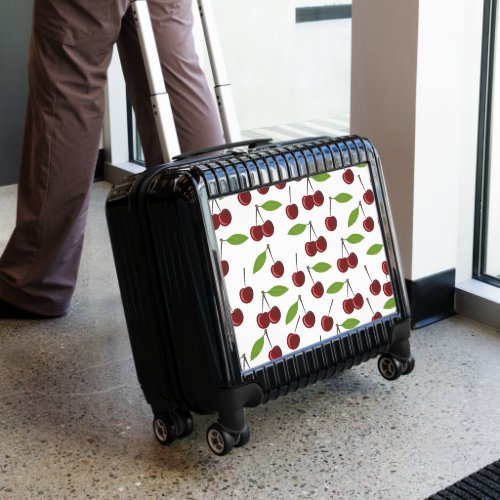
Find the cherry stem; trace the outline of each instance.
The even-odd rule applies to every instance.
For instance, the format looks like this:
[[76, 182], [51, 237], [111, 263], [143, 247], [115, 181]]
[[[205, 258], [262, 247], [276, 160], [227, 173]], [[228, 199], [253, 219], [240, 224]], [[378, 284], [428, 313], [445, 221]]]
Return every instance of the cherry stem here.
[[307, 312], [303, 303], [301, 296], [299, 295], [298, 299], [300, 302], [304, 310], [304, 312]]
[[343, 247], [344, 247], [348, 255], [349, 253], [349, 251], [346, 246], [343, 238], [341, 239], [342, 243]]
[[245, 289], [246, 287], [246, 277], [245, 268], [243, 268], [244, 285]]
[[331, 217], [332, 213], [332, 197], [329, 197], [329, 214]]
[[261, 312], [265, 311], [264, 310], [264, 309], [265, 292], [264, 291], [260, 292], [262, 293], [262, 299], [261, 308]]
[[295, 255], [296, 259], [295, 257], [296, 265], [296, 269], [298, 273], [298, 254], [296, 253]]
[[333, 298], [332, 300], [328, 311], [328, 315], [330, 315], [334, 300]]
[[311, 267], [307, 266], [307, 270], [311, 279], [313, 282], [314, 283], [315, 283], [314, 279], [310, 270], [310, 268]]
[[354, 295], [354, 292], [350, 284], [350, 282], [348, 278], [346, 281], [348, 288], [349, 289], [350, 289], [352, 294]]
[[340, 334], [341, 333], [338, 323], [337, 326], [337, 334]]
[[310, 186], [312, 190], [313, 194], [315, 191], [309, 178], [308, 179], [307, 181], [308, 187]]
[[271, 307], [268, 301], [267, 300], [265, 292], [262, 292], [263, 298], [263, 303], [265, 300], [265, 302], [269, 308]]
[[222, 256], [223, 242], [224, 240], [221, 238], [220, 240], [221, 244], [220, 248], [222, 249], [220, 251], [221, 257], [222, 260]]
[[364, 267], [367, 274], [370, 280], [371, 281], [372, 281], [371, 277], [369, 273], [366, 264]]
[[255, 220], [255, 225], [258, 226], [258, 205], [255, 205], [256, 209]]
[[297, 320], [295, 328], [294, 333], [296, 333], [300, 319], [301, 319], [301, 317], [299, 314], [298, 320]]
[[369, 299], [370, 298], [366, 298], [366, 300], [371, 310], [372, 314], [374, 314], [374, 312]]
[[267, 328], [265, 331], [264, 329], [264, 334], [267, 339], [268, 342], [271, 348], [273, 347], [272, 343], [271, 343], [267, 332]]
[[316, 239], [318, 239], [312, 224], [312, 222], [308, 223], [310, 224], [310, 228]]
[[217, 201], [217, 200], [214, 199], [215, 203], [216, 204], [219, 211], [221, 211], [221, 209]]
[[292, 203], [291, 192], [291, 186], [289, 186], [289, 198], [290, 204]]
[[[259, 207], [260, 206], [256, 205], [256, 209], [257, 213], [260, 218], [262, 222], [266, 222], [265, 221], [262, 216], [260, 212]], [[256, 216], [256, 222], [257, 220], [257, 214]]]
[[275, 261], [273, 257], [272, 253], [270, 249], [270, 245], [268, 243], [267, 248], [267, 249], [270, 255], [273, 262], [274, 264], [275, 262]]
[[345, 248], [344, 242], [342, 237], [341, 239], [341, 255], [343, 259], [344, 257], [344, 246]]
[[363, 183], [360, 175], [358, 175], [358, 177], [362, 185], [363, 189], [364, 190], [365, 190], [364, 185]]
[[365, 213], [361, 202], [359, 202], [359, 206], [361, 209], [364, 217], [366, 217], [366, 214]]
[[243, 367], [245, 367], [245, 364], [249, 369], [251, 368], [248, 362], [247, 358], [245, 354], [243, 354], [243, 356], [239, 359], [243, 359]]

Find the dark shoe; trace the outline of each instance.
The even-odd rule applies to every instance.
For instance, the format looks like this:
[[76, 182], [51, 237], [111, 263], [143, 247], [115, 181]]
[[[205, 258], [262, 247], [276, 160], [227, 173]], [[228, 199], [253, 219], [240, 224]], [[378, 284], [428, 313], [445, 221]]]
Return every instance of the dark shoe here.
[[0, 319], [17, 319], [34, 320], [49, 319], [56, 318], [62, 316], [62, 315], [53, 316], [40, 314], [25, 310], [7, 302], [0, 298]]

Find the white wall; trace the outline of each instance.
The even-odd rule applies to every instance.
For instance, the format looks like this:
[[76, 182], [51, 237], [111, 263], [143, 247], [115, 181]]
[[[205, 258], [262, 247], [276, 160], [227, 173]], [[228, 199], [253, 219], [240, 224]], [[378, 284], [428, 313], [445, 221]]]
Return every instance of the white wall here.
[[[472, 246], [470, 237], [473, 226], [475, 169], [476, 165], [482, 22], [482, 2], [471, 2], [467, 0], [419, 0], [419, 42], [417, 68], [417, 90], [416, 113], [414, 210], [412, 276], [413, 280], [448, 269], [457, 267], [457, 251], [472, 263]], [[465, 207], [463, 220], [459, 215], [460, 209]]]
[[369, 137], [373, 142], [381, 157], [401, 253], [402, 262], [407, 278], [411, 274], [413, 216], [416, 71], [418, 31], [418, 0], [353, 0], [352, 78], [351, 111], [351, 132]]
[[[457, 283], [471, 277], [474, 205], [482, 24], [482, 3], [464, 0], [353, 0], [352, 132], [370, 135], [381, 154], [406, 277], [414, 280], [455, 267], [457, 271]], [[362, 78], [364, 68], [368, 77]]]

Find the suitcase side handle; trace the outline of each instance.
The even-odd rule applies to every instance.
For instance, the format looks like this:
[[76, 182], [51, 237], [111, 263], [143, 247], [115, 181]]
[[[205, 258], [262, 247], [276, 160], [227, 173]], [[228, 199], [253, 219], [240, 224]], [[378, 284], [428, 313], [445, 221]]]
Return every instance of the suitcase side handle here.
[[227, 149], [231, 149], [243, 147], [248, 147], [250, 150], [260, 145], [271, 143], [274, 140], [270, 138], [259, 138], [257, 139], [253, 139], [229, 143], [205, 148], [187, 152], [176, 156], [171, 159], [174, 160], [182, 160], [193, 157], [213, 152], [215, 152]]

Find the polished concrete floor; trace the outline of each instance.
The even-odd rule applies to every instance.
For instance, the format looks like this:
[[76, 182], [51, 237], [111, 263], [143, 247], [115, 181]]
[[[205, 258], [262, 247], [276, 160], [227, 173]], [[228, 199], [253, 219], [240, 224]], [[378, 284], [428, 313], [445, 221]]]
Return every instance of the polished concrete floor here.
[[[146, 498], [197, 499], [253, 498], [386, 499], [421, 499], [466, 475], [500, 458], [500, 332], [458, 316], [413, 332], [412, 345], [417, 364], [414, 373], [393, 383], [385, 382], [378, 373], [375, 360], [351, 369], [338, 377], [247, 412], [253, 435], [247, 447], [235, 449], [227, 457], [217, 458], [207, 448], [204, 431], [214, 421], [212, 416], [196, 417], [193, 435], [166, 448], [156, 443], [151, 427], [152, 416], [137, 383], [104, 220], [104, 200], [110, 185], [98, 182], [94, 188], [80, 279], [71, 310], [66, 317], [48, 321], [0, 321], [0, 499], [63, 498], [141, 499]], [[0, 249], [4, 246], [14, 221], [15, 187], [0, 188]]]

